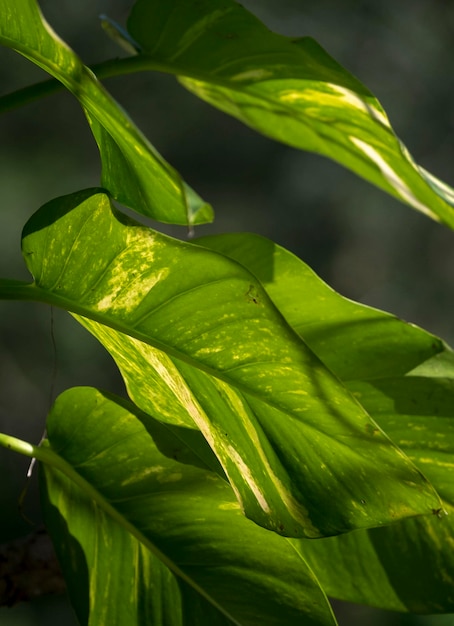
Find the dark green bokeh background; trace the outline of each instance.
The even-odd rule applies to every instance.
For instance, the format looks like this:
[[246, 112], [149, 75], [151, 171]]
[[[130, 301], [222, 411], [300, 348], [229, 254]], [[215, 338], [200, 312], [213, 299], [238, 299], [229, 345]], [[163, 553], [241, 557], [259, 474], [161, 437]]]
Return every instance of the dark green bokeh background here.
[[[172, 77], [148, 74], [111, 79], [105, 84], [163, 155], [216, 210], [215, 224], [197, 229], [196, 234], [247, 230], [269, 236], [301, 257], [332, 286], [346, 296], [392, 312], [431, 331], [454, 343], [453, 233], [366, 184], [336, 164], [267, 140], [186, 93]], [[454, 186], [454, 3], [427, 0], [383, 1], [243, 0], [243, 4], [264, 20], [272, 29], [290, 36], [311, 35], [373, 91], [385, 107], [395, 129], [420, 164]], [[96, 148], [80, 108], [70, 94], [63, 92], [0, 117], [0, 264], [2, 277], [27, 278], [20, 252], [20, 232], [25, 221], [43, 203], [56, 196], [99, 184], [100, 165]], [[54, 310], [53, 323], [57, 352], [57, 373], [55, 379], [50, 310], [44, 306], [0, 302], [0, 430], [33, 441], [40, 440], [51, 395], [73, 385], [90, 384], [123, 393], [122, 383], [109, 357], [67, 314]], [[123, 54], [101, 29], [98, 14], [105, 13], [124, 25], [132, 0], [43, 0], [41, 7], [51, 25], [88, 64]], [[0, 456], [1, 543], [32, 530], [17, 511], [17, 497], [24, 485], [27, 460], [2, 452]], [[454, 616], [418, 617], [373, 611], [366, 608], [335, 605], [341, 626], [402, 626], [454, 626]], [[71, 625], [66, 604], [45, 600], [0, 611], [1, 626]], [[0, 49], [1, 94], [45, 78], [45, 74], [10, 50]], [[25, 508], [31, 519], [39, 521], [36, 490], [30, 489]], [[186, 237], [185, 228], [166, 228], [173, 236]]]

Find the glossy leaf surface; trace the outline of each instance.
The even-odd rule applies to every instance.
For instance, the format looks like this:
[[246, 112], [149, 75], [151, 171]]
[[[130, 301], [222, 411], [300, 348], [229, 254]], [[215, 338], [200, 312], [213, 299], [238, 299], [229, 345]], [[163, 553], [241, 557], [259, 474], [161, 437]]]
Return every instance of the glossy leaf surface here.
[[295, 256], [267, 239], [251, 234], [233, 234], [201, 238], [199, 242], [240, 262], [258, 277], [286, 319], [328, 366], [340, 377], [381, 427], [431, 481], [443, 499], [443, 505], [433, 509], [431, 516], [399, 522], [388, 527], [358, 532], [314, 542], [296, 542], [298, 548], [312, 564], [328, 594], [341, 599], [391, 609], [425, 613], [454, 612], [454, 560], [452, 556], [454, 529], [454, 355], [451, 349], [436, 337], [395, 317], [348, 300], [336, 293]]
[[336, 597], [386, 608], [423, 613], [441, 613], [454, 612], [454, 480], [454, 378], [408, 376], [351, 385], [359, 399], [386, 431], [435, 485], [443, 500], [443, 507], [434, 509], [432, 516], [400, 522], [385, 528], [362, 531], [348, 535], [301, 546], [302, 554], [312, 562], [327, 593]]
[[274, 303], [289, 324], [333, 372], [344, 382], [351, 380], [366, 380], [394, 376], [402, 376], [433, 357], [434, 366], [443, 359], [452, 359], [452, 352], [441, 339], [388, 313], [352, 301], [338, 294], [315, 274], [313, 270], [297, 257], [272, 241], [261, 236], [248, 233], [237, 233], [204, 237], [195, 241], [200, 244], [232, 258], [242, 264], [259, 280]]
[[183, 0], [170, 0], [164, 4], [159, 0], [138, 0], [133, 9], [128, 24], [128, 30], [143, 50], [142, 68], [161, 69], [178, 75], [183, 85], [198, 96], [260, 132], [294, 147], [314, 152], [335, 160], [414, 208], [454, 228], [454, 190], [437, 179], [416, 164], [407, 150], [395, 135], [387, 117], [380, 104], [370, 91], [336, 62], [312, 38], [291, 39], [271, 32], [241, 5], [231, 0], [207, 0], [191, 4]]
[[143, 214], [164, 222], [189, 225], [211, 221], [213, 212], [182, 180], [179, 175], [159, 154], [91, 72], [68, 46], [54, 33], [43, 17], [35, 0], [0, 0], [0, 43], [15, 50], [38, 65], [61, 82], [78, 99], [86, 114], [100, 151], [102, 162], [102, 184], [117, 200]]
[[[115, 623], [126, 626], [201, 624], [254, 626], [258, 623], [270, 626], [290, 625], [325, 626], [336, 624], [329, 605], [313, 574], [288, 540], [265, 530], [243, 517], [230, 486], [216, 474], [199, 468], [198, 458], [188, 453], [183, 464], [173, 460], [174, 451], [184, 447], [184, 433], [178, 439], [168, 429], [149, 417], [136, 412], [133, 406], [91, 388], [75, 388], [64, 393], [57, 399], [47, 423], [50, 446], [60, 463], [58, 469], [50, 464], [44, 465], [45, 515], [64, 567], [70, 591], [82, 625], [99, 626]], [[111, 598], [122, 598], [121, 602], [111, 602]]]
[[122, 367], [135, 403], [158, 418], [201, 430], [218, 457], [248, 516], [263, 525], [289, 536], [326, 536], [355, 528], [380, 525], [407, 516], [430, 512], [440, 502], [429, 484], [289, 326], [267, 296], [260, 283], [243, 266], [213, 251], [166, 237], [112, 211], [107, 197], [94, 189], [52, 201], [31, 218], [24, 231], [23, 253], [36, 282], [29, 289], [29, 297], [53, 303], [106, 327], [97, 334]]

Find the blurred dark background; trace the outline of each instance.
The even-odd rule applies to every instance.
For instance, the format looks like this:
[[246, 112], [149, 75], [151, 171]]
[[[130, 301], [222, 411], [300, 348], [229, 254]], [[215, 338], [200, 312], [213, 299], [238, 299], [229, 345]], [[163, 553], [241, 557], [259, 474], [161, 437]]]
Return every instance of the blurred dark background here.
[[[268, 236], [297, 254], [332, 286], [347, 297], [390, 311], [454, 343], [453, 233], [374, 188], [330, 161], [283, 146], [264, 138], [186, 93], [173, 78], [152, 73], [109, 79], [105, 84], [162, 154], [216, 210], [215, 224], [198, 228], [196, 234], [248, 230]], [[340, 62], [363, 81], [383, 103], [395, 130], [421, 165], [454, 186], [454, 3], [425, 0], [381, 1], [243, 0], [271, 29], [290, 36], [312, 35]], [[78, 104], [70, 94], [62, 92], [0, 117], [0, 264], [2, 277], [28, 278], [20, 253], [20, 235], [23, 224], [40, 205], [54, 197], [99, 184], [100, 166], [96, 147]], [[37, 442], [41, 437], [52, 394], [71, 386], [88, 384], [123, 393], [122, 383], [109, 356], [67, 314], [36, 305], [0, 301], [0, 431]], [[132, 0], [42, 0], [41, 7], [50, 24], [88, 64], [123, 54], [101, 29], [98, 16], [104, 12], [124, 25]], [[1, 543], [33, 530], [18, 512], [17, 501], [25, 482], [28, 460], [0, 451]], [[454, 626], [454, 616], [414, 617], [337, 604], [340, 625]], [[43, 600], [11, 609], [0, 609], [1, 626], [26, 626], [71, 623], [71, 614], [64, 600]], [[1, 94], [46, 78], [44, 73], [11, 50], [0, 49]], [[26, 514], [37, 523], [40, 519], [36, 488], [32, 486], [25, 500]], [[186, 229], [153, 226], [185, 239]], [[51, 325], [57, 349], [57, 372], [54, 378], [54, 354]]]

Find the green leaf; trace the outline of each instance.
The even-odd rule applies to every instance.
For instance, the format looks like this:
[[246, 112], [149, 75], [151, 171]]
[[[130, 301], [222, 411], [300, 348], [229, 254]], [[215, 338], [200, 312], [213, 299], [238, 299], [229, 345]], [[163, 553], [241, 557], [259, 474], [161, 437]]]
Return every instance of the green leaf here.
[[402, 521], [389, 527], [354, 533], [350, 535], [301, 545], [300, 550], [313, 566], [327, 593], [341, 599], [398, 610], [406, 610], [416, 613], [441, 613], [454, 612], [454, 482], [454, 378], [408, 376], [364, 383], [358, 382], [351, 385], [357, 396], [382, 427], [435, 485], [443, 500], [443, 506], [435, 509], [430, 517]]
[[335, 621], [328, 603], [314, 576], [299, 554], [287, 540], [261, 528], [243, 517], [230, 486], [215, 474], [186, 463], [179, 463], [163, 451], [171, 447], [181, 448], [184, 435], [177, 439], [163, 426], [125, 402], [91, 388], [76, 388], [66, 392], [57, 399], [47, 423], [50, 450], [44, 450], [44, 509], [47, 522], [63, 567], [73, 602], [82, 625], [124, 624], [128, 626], [201, 624], [254, 626], [258, 623], [268, 626], [305, 623], [309, 626], [335, 625]]
[[35, 0], [0, 0], [0, 11], [2, 18], [0, 25], [0, 43], [15, 50], [39, 66], [61, 82], [78, 99], [86, 114], [100, 151], [102, 162], [102, 184], [117, 200], [143, 214], [163, 222], [190, 225], [212, 221], [212, 210], [182, 180], [179, 175], [159, 154], [91, 72], [68, 46], [54, 33], [43, 17]]
[[184, 86], [201, 98], [267, 136], [295, 147], [320, 154], [335, 160], [402, 201], [432, 218], [454, 227], [454, 191], [415, 163], [408, 151], [396, 136], [381, 105], [369, 90], [337, 63], [311, 38], [292, 39], [270, 32], [260, 21], [233, 0], [208, 0], [190, 4], [183, 0], [138, 0], [134, 6], [128, 22], [128, 30], [141, 47], [143, 53], [141, 66], [160, 69], [178, 75]]
[[404, 517], [430, 512], [441, 504], [429, 484], [289, 326], [253, 275], [235, 261], [199, 246], [174, 240], [139, 224], [111, 209], [107, 196], [95, 189], [54, 200], [38, 210], [24, 229], [23, 253], [36, 282], [23, 291], [26, 297], [56, 304], [103, 326], [89, 325], [118, 361], [135, 403], [157, 418], [201, 430], [220, 461], [247, 515], [258, 523], [286, 535], [315, 537], [340, 533], [354, 528], [380, 525]]
[[412, 520], [405, 520], [384, 528], [361, 531], [314, 542], [295, 542], [296, 547], [310, 562], [328, 594], [340, 599], [390, 609], [427, 613], [454, 612], [454, 561], [452, 554], [454, 527], [454, 381], [454, 353], [438, 338], [393, 316], [350, 301], [337, 294], [296, 257], [267, 239], [251, 234], [233, 234], [201, 238], [197, 242], [239, 261], [259, 278], [270, 296], [290, 324], [333, 371], [339, 376], [380, 426], [435, 486], [443, 501], [442, 506], [434, 508], [431, 516]]
[[451, 360], [454, 354], [441, 339], [388, 313], [352, 301], [340, 295], [319, 278], [311, 268], [290, 252], [266, 238], [251, 233], [236, 233], [203, 237], [195, 240], [199, 244], [232, 258], [248, 269], [261, 283], [275, 305], [291, 327], [298, 333], [324, 363], [344, 382], [357, 379], [365, 380], [404, 375], [431, 358]]

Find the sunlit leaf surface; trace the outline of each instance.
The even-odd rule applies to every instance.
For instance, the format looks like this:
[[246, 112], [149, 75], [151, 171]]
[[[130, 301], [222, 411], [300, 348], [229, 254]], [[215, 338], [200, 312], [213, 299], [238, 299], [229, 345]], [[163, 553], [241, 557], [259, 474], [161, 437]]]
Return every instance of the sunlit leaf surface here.
[[203, 237], [195, 241], [200, 244], [232, 258], [243, 265], [259, 280], [274, 303], [289, 324], [333, 372], [343, 381], [359, 379], [364, 380], [403, 375], [426, 361], [435, 364], [452, 359], [452, 352], [441, 339], [388, 313], [352, 301], [338, 294], [318, 277], [310, 267], [293, 254], [266, 238], [249, 233], [237, 233]]
[[23, 253], [36, 282], [25, 289], [28, 297], [53, 303], [92, 320], [90, 327], [118, 361], [128, 383], [131, 396], [141, 408], [160, 419], [201, 430], [220, 461], [247, 515], [262, 525], [289, 536], [325, 536], [360, 527], [376, 526], [404, 517], [428, 512], [441, 505], [429, 484], [290, 327], [268, 297], [258, 280], [241, 265], [209, 249], [168, 238], [112, 210], [107, 197], [95, 189], [54, 200], [35, 213], [24, 229]]
[[35, 0], [0, 0], [0, 43], [15, 50], [38, 65], [61, 82], [77, 98], [84, 109], [100, 151], [102, 162], [102, 185], [119, 201], [139, 212], [158, 220], [169, 223], [190, 224], [204, 223], [212, 220], [212, 211], [182, 180], [179, 175], [158, 153], [91, 72], [68, 46], [54, 33], [43, 17]]
[[75, 388], [59, 396], [48, 420], [48, 435], [51, 448], [65, 463], [43, 464], [45, 516], [64, 569], [70, 593], [82, 625], [167, 626], [199, 625], [276, 626], [287, 625], [334, 626], [335, 621], [328, 603], [311, 571], [288, 540], [261, 528], [244, 517], [229, 485], [216, 474], [195, 466], [189, 453], [182, 464], [172, 458], [184, 445], [184, 434], [177, 438], [165, 426], [135, 411], [134, 407], [91, 388]]
[[434, 508], [430, 517], [402, 521], [385, 528], [361, 531], [344, 536], [318, 542], [305, 543], [300, 549], [313, 565], [327, 593], [339, 598], [394, 609], [425, 613], [454, 613], [454, 378], [406, 376], [351, 385], [358, 398], [385, 430], [435, 485], [443, 500], [443, 507]]
[[128, 22], [128, 30], [142, 48], [142, 67], [167, 71], [179, 76], [182, 84], [198, 96], [260, 132], [294, 147], [314, 152], [335, 160], [414, 208], [454, 228], [454, 190], [418, 166], [396, 136], [382, 107], [370, 91], [336, 62], [311, 38], [292, 39], [271, 32], [243, 7], [232, 0], [213, 0], [191, 3], [181, 0], [137, 0]]
[[434, 508], [429, 517], [403, 521], [388, 527], [358, 532], [314, 542], [302, 541], [295, 544], [311, 563], [328, 594], [341, 599], [392, 609], [426, 613], [454, 612], [454, 353], [440, 339], [395, 317], [343, 298], [322, 281], [299, 259], [267, 239], [249, 234], [233, 234], [201, 238], [199, 242], [240, 262], [258, 277], [285, 318], [332, 370], [344, 381], [355, 396], [396, 444], [406, 453], [433, 484], [442, 498], [443, 506]]

